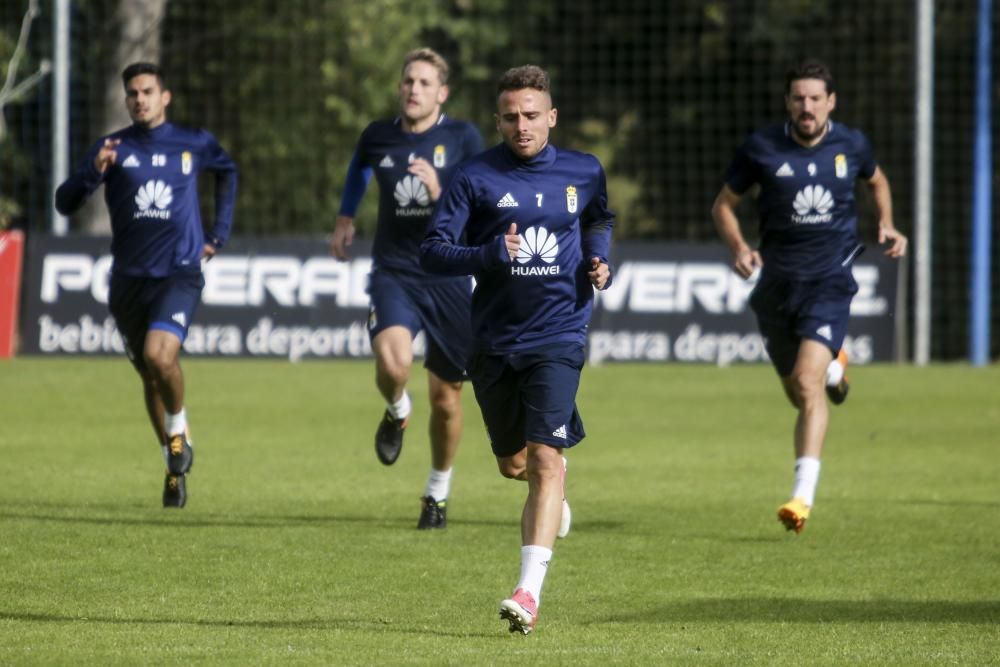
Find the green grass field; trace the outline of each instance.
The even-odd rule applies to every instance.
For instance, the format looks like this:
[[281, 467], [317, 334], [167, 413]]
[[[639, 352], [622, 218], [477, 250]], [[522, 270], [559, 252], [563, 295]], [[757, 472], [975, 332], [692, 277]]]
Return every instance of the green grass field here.
[[186, 360], [188, 407], [197, 449], [186, 510], [161, 509], [163, 462], [144, 417], [137, 378], [124, 360], [19, 359], [0, 366], [0, 664], [643, 665], [998, 664], [1000, 652], [1000, 367], [853, 367], [851, 397], [833, 412], [816, 509], [803, 535], [786, 534], [773, 515], [791, 488], [791, 411], [769, 367], [607, 366], [585, 370], [579, 401], [589, 436], [570, 456], [569, 495], [574, 511], [573, 533], [558, 544], [546, 583], [538, 630], [528, 637], [510, 635], [495, 610], [517, 580], [519, 564], [519, 515], [527, 487], [498, 476], [470, 390], [466, 392], [467, 433], [457, 463], [446, 531], [428, 534], [414, 530], [428, 465], [425, 376], [418, 370], [411, 385], [417, 408], [400, 461], [389, 469], [376, 462], [371, 441], [382, 407], [373, 386], [372, 363]]

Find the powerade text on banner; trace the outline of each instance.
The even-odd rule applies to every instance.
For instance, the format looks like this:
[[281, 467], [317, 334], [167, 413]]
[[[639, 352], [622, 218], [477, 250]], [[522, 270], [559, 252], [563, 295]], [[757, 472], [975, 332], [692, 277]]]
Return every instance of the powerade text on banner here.
[[[233, 239], [219, 255], [205, 265], [206, 286], [184, 349], [191, 356], [286, 358], [290, 360], [369, 357], [367, 277], [371, 266], [370, 245], [358, 240], [352, 246], [353, 259], [342, 263], [328, 256], [326, 243], [322, 239], [271, 238], [263, 239]], [[613, 287], [598, 294], [588, 339], [588, 360], [592, 363], [630, 361], [710, 363], [720, 365], [767, 360], [748, 299], [752, 286], [730, 270], [728, 253], [718, 244], [620, 243], [616, 245], [613, 259], [615, 272]], [[123, 345], [106, 307], [110, 261], [107, 238], [31, 238], [21, 334], [23, 354], [124, 354]], [[898, 268], [875, 251], [859, 258], [853, 269], [860, 290], [853, 300], [847, 346], [853, 364], [894, 360], [894, 312]], [[422, 335], [417, 342], [418, 354], [422, 347]]]

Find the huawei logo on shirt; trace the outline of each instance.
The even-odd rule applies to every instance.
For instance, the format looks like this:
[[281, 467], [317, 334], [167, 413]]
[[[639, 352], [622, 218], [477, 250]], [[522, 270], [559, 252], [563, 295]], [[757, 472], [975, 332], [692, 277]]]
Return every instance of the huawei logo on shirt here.
[[810, 224], [827, 223], [833, 219], [833, 215], [829, 212], [834, 203], [833, 195], [821, 185], [808, 185], [798, 192], [794, 199], [793, 204], [796, 214], [791, 216], [792, 221], [799, 224]]
[[[399, 206], [396, 210], [396, 216], [417, 216], [429, 214], [430, 196], [423, 182], [416, 175], [407, 175], [397, 183], [394, 192], [394, 196]], [[414, 205], [420, 208], [409, 208]]]
[[170, 219], [171, 213], [167, 208], [172, 202], [172, 188], [160, 179], [150, 179], [146, 184], [140, 187], [135, 197], [135, 202], [138, 209], [134, 215], [134, 219], [145, 218], [153, 218], [165, 220]]
[[[553, 264], [558, 255], [559, 248], [556, 234], [551, 234], [543, 227], [529, 227], [524, 233], [519, 235], [521, 239], [515, 264], [511, 268], [511, 275], [531, 276], [540, 275], [557, 275], [560, 270], [559, 264]], [[536, 258], [540, 259], [546, 265], [540, 266], [518, 266], [527, 264]]]

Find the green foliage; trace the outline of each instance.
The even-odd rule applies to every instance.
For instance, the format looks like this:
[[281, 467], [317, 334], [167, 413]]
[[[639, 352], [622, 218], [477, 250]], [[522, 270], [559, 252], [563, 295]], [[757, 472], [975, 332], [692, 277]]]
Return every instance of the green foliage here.
[[607, 122], [595, 119], [587, 119], [570, 129], [576, 135], [568, 141], [578, 149], [595, 155], [601, 162], [606, 172], [609, 201], [613, 203], [613, 209], [616, 215], [615, 234], [617, 238], [636, 238], [655, 235], [658, 225], [655, 219], [645, 215], [637, 205], [641, 192], [639, 184], [633, 179], [625, 175], [617, 168], [628, 138], [635, 129], [637, 118], [635, 113], [625, 114], [619, 119], [621, 126], [613, 128], [608, 126]]
[[[607, 168], [611, 207], [619, 213], [618, 236], [705, 242], [717, 238], [708, 213], [734, 149], [753, 129], [781, 119], [784, 67], [805, 54], [822, 58], [832, 67], [838, 83], [837, 121], [865, 130], [893, 187], [895, 225], [912, 236], [915, 14], [911, 2], [893, 0], [622, 0], [612, 3], [589, 0], [291, 0], [168, 1], [164, 20], [148, 27], [162, 37], [161, 58], [169, 70], [175, 95], [171, 118], [215, 132], [241, 168], [241, 192], [237, 202], [236, 234], [317, 234], [329, 231], [340, 203], [343, 178], [361, 129], [371, 120], [395, 116], [399, 59], [407, 49], [429, 44], [447, 55], [454, 71], [447, 113], [476, 122], [490, 145], [494, 142], [495, 79], [507, 67], [533, 62], [552, 73], [559, 123], [552, 140], [560, 145], [599, 153]], [[969, 239], [977, 2], [936, 2], [934, 52], [934, 193], [936, 224], [949, 233], [933, 235], [935, 266], [945, 267], [934, 284], [934, 357], [957, 358], [966, 354]], [[71, 161], [75, 165], [103, 123], [106, 80], [120, 72], [119, 53], [133, 47], [122, 38], [121, 16], [136, 4], [123, 0], [74, 0], [73, 5]], [[47, 166], [50, 109], [42, 95], [6, 110], [17, 140], [0, 145], [0, 195], [17, 201], [24, 223], [42, 228], [51, 206]], [[27, 1], [0, 3], [0, 71], [7, 66], [2, 54], [13, 45]], [[43, 4], [25, 71], [52, 53], [49, 4]], [[869, 197], [858, 195], [862, 241], [876, 239]], [[376, 197], [368, 195], [358, 216], [362, 234], [371, 233]], [[749, 236], [754, 237], [752, 201], [740, 210]], [[1000, 173], [993, 189], [994, 208], [1000, 207]], [[993, 12], [994, 33], [1000, 32], [998, 12]], [[210, 218], [211, 200], [205, 197], [205, 216]]]
[[[393, 117], [398, 113], [397, 90], [402, 60], [407, 51], [427, 44], [441, 51], [452, 61], [454, 94], [446, 109], [460, 113], [472, 107], [462, 87], [493, 75], [464, 55], [476, 46], [502, 44], [505, 30], [487, 30], [484, 12], [502, 7], [497, 0], [479, 5], [475, 21], [463, 9], [435, 1], [357, 0], [315, 3], [278, 3], [256, 0], [240, 4], [238, 9], [182, 2], [170, 3], [164, 31], [165, 56], [175, 91], [174, 118], [210, 128], [237, 159], [242, 173], [237, 214], [240, 233], [321, 232], [331, 230], [349, 160], [362, 130], [373, 120]], [[368, 196], [357, 220], [362, 233], [373, 229], [377, 197]]]
[[17, 40], [17, 33], [5, 25], [0, 31], [0, 82], [5, 80], [9, 69], [10, 59], [14, 52]]
[[[5, 81], [8, 71], [10, 58], [13, 53], [16, 42], [16, 33], [10, 34], [8, 26], [0, 26], [0, 82]], [[21, 208], [16, 200], [9, 196], [10, 192], [4, 192], [5, 188], [0, 190], [0, 230], [10, 227], [14, 219], [21, 214]], [[0, 159], [6, 164], [10, 161], [17, 160], [20, 156], [19, 152], [15, 150], [12, 143], [6, 134], [0, 138]], [[0, 113], [5, 113], [1, 108]]]
[[[6, 229], [23, 219], [25, 208], [22, 191], [29, 182], [33, 167], [31, 154], [20, 147], [12, 132], [18, 129], [13, 121], [17, 107], [38, 93], [37, 85], [8, 100], [1, 107], [3, 130], [0, 134], [0, 230]], [[21, 33], [24, 14], [30, 6], [28, 2], [12, 2], [8, 12], [0, 12], [0, 87], [5, 84]], [[40, 27], [36, 18], [33, 22], [27, 49], [21, 56], [14, 87], [37, 70], [38, 62], [33, 56], [32, 48], [38, 40]]]
[[[339, 203], [346, 168], [361, 130], [372, 120], [397, 114], [395, 94], [401, 58], [411, 48], [429, 44], [451, 61], [453, 94], [445, 110], [476, 123], [493, 144], [494, 79], [507, 67], [533, 61], [551, 72], [560, 119], [553, 141], [569, 147], [600, 152], [608, 171], [611, 204], [620, 214], [619, 236], [706, 240], [715, 236], [707, 214], [732, 150], [752, 128], [780, 119], [783, 66], [807, 53], [828, 59], [843, 86], [837, 117], [873, 133], [885, 171], [903, 183], [911, 170], [910, 118], [911, 11], [896, 2], [876, 0], [857, 12], [857, 2], [807, 1], [755, 3], [751, 9], [743, 0], [677, 0], [668, 4], [639, 0], [625, 0], [612, 6], [591, 1], [538, 3], [525, 0], [365, 0], [276, 2], [269, 0], [212, 3], [170, 0], [161, 26], [162, 56], [175, 90], [172, 118], [211, 129], [238, 161], [242, 176], [237, 212], [240, 233], [318, 233], [329, 231]], [[81, 5], [88, 34], [98, 31], [105, 39], [77, 39], [90, 76], [101, 77], [108, 55], [100, 44], [114, 44], [116, 1], [89, 0]], [[375, 197], [367, 196], [357, 222], [364, 233], [374, 225]], [[974, 11], [970, 6], [942, 10], [942, 21], [957, 25]], [[896, 201], [900, 226], [906, 231], [909, 200]], [[594, 127], [604, 127], [608, 135], [594, 135]]]
[[22, 214], [22, 209], [15, 200], [6, 197], [0, 196], [0, 231], [10, 228], [15, 220]]
[[974, 369], [963, 366], [854, 368], [849, 402], [834, 410], [817, 506], [803, 535], [788, 535], [773, 517], [791, 484], [792, 416], [771, 368], [612, 365], [585, 369], [579, 400], [589, 437], [569, 454], [568, 494], [576, 517], [572, 533], [557, 543], [542, 602], [539, 629], [530, 637], [510, 636], [495, 611], [518, 577], [519, 518], [527, 487], [499, 477], [469, 389], [464, 392], [466, 428], [455, 469], [447, 532], [425, 535], [414, 530], [428, 465], [426, 375], [414, 368], [414, 417], [401, 458], [391, 469], [376, 463], [371, 436], [383, 408], [372, 382], [372, 362], [186, 361], [187, 405], [197, 449], [188, 507], [178, 512], [158, 507], [164, 464], [145, 419], [140, 382], [123, 359], [22, 358], [0, 364], [0, 395], [5, 396], [5, 426], [0, 432], [0, 664], [140, 664], [494, 665], [524, 662], [540, 665], [881, 665], [994, 664], [1000, 635], [999, 517], [996, 496], [999, 368]]

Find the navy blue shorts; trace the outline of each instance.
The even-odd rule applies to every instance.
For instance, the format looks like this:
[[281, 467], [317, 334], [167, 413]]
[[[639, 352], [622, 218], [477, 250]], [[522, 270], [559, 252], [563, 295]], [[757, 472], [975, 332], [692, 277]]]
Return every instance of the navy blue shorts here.
[[755, 313], [769, 355], [779, 375], [789, 376], [794, 368], [801, 339], [814, 340], [827, 346], [835, 358], [842, 345], [847, 332], [851, 300], [859, 288], [849, 267], [836, 274], [813, 280], [791, 280], [763, 275], [751, 294], [750, 305]]
[[422, 330], [426, 333], [427, 347], [424, 366], [446, 382], [458, 382], [466, 379], [465, 370], [471, 350], [471, 281], [465, 277], [448, 280], [421, 281], [377, 270], [370, 274], [368, 291], [370, 299], [368, 326], [369, 336], [373, 340], [378, 333], [391, 326], [404, 326], [415, 336]]
[[537, 347], [523, 352], [504, 354], [474, 354], [469, 366], [469, 373], [490, 439], [493, 452], [497, 457], [512, 456], [525, 447], [526, 440], [565, 448], [572, 447], [586, 436], [575, 401], [584, 359], [584, 346], [577, 344], [558, 343]]
[[134, 367], [141, 372], [146, 370], [143, 358], [143, 349], [147, 332], [151, 330], [163, 330], [175, 334], [183, 343], [199, 302], [204, 282], [204, 278], [200, 268], [194, 271], [179, 271], [165, 278], [136, 277], [112, 273], [109, 289], [109, 309], [124, 340], [127, 354]]

